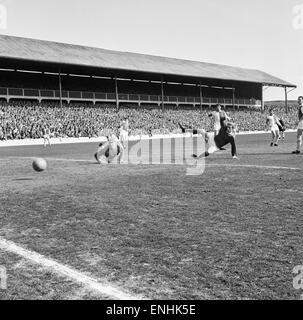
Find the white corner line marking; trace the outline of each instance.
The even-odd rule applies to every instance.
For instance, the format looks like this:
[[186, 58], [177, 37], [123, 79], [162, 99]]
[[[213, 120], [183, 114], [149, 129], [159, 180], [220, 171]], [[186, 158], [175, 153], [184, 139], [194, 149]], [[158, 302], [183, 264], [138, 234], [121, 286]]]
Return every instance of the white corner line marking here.
[[31, 262], [39, 265], [57, 274], [68, 278], [74, 281], [83, 285], [87, 288], [100, 294], [114, 299], [121, 300], [139, 300], [143, 297], [136, 297], [126, 293], [119, 289], [110, 285], [105, 284], [101, 284], [98, 280], [91, 277], [82, 273], [71, 267], [64, 265], [35, 252], [25, 249], [18, 245], [1, 237], [0, 238], [0, 248], [1, 250], [15, 254]]
[[[217, 164], [209, 163], [205, 162], [206, 167], [245, 167], [249, 168], [266, 169], [288, 170], [290, 170], [302, 171], [303, 169], [303, 168], [292, 167], [276, 166], [255, 165], [235, 164], [225, 164], [227, 163]], [[86, 159], [78, 159], [58, 158], [46, 157], [45, 159], [48, 161], [52, 161], [73, 162], [94, 163], [98, 163], [94, 160]], [[167, 165], [182, 166], [185, 164], [165, 163], [155, 162], [151, 163], [145, 162], [147, 163], [143, 162], [139, 164], [146, 165]], [[15, 160], [19, 160], [23, 159], [28, 160], [33, 160], [38, 157], [9, 157], [5, 159], [0, 159], [0, 161], [7, 161], [8, 159]], [[128, 164], [126, 163], [121, 163], [124, 164]]]

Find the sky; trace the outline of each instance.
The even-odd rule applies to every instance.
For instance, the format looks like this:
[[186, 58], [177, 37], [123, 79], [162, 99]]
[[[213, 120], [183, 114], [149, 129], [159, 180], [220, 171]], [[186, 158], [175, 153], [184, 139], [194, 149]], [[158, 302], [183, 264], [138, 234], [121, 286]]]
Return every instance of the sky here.
[[[264, 71], [298, 86], [298, 88], [289, 93], [289, 99], [296, 99], [298, 95], [303, 95], [303, 0], [110, 0], [5, 0], [0, 0], [0, 33], [9, 35], [90, 46], [113, 50], [133, 52], [222, 64]], [[284, 100], [284, 90], [280, 88], [269, 88], [264, 91], [265, 100]]]

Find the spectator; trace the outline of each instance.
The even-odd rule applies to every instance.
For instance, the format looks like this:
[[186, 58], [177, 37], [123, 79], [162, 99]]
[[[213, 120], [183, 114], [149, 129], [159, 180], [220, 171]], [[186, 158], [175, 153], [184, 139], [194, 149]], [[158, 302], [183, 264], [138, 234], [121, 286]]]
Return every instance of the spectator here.
[[[108, 104], [98, 105], [95, 106], [90, 103], [78, 103], [64, 104], [61, 109], [59, 102], [44, 102], [40, 103], [36, 102], [19, 100], [8, 103], [4, 102], [0, 102], [0, 140], [27, 139], [35, 139], [43, 137], [43, 128], [50, 128], [51, 135], [54, 137], [87, 137], [91, 138], [106, 134], [110, 130], [115, 130], [119, 127], [122, 119], [129, 118], [130, 135], [149, 135], [171, 133], [180, 133], [178, 123], [180, 122], [188, 127], [203, 127], [208, 131], [212, 131], [213, 125], [212, 121], [207, 117], [207, 112], [200, 112], [200, 110], [176, 110], [172, 109], [163, 111], [161, 109], [133, 108], [120, 109], [118, 112]], [[231, 111], [228, 114], [238, 126], [239, 131], [256, 131], [265, 130], [264, 117], [259, 111], [248, 109], [247, 110]], [[295, 128], [296, 124], [297, 112], [295, 108], [291, 108], [289, 113], [285, 115], [284, 110], [274, 110], [279, 117], [283, 116], [285, 126], [289, 128]]]

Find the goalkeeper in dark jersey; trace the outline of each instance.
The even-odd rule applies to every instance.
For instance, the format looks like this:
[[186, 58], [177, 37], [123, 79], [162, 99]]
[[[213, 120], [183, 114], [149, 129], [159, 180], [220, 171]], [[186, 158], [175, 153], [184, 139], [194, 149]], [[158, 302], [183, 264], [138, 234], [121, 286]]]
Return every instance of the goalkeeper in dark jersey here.
[[215, 152], [224, 149], [222, 148], [228, 144], [231, 144], [231, 153], [233, 159], [239, 159], [237, 155], [237, 150], [235, 140], [236, 125], [231, 122], [221, 121], [221, 129], [217, 135], [213, 132], [207, 132], [203, 129], [185, 129], [181, 124], [180, 127], [183, 133], [187, 132], [191, 132], [193, 134], [200, 134], [204, 137], [206, 144], [206, 151], [200, 155], [193, 154], [193, 157], [198, 158], [206, 157]]

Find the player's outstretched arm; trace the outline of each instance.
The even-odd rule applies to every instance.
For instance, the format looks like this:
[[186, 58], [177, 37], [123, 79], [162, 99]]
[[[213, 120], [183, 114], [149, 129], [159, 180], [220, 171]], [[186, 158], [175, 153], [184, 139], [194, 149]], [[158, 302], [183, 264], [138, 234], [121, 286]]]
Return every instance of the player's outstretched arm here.
[[224, 116], [227, 121], [231, 121], [231, 118], [226, 114], [228, 113], [224, 112]]
[[282, 125], [278, 117], [275, 117], [275, 121], [278, 126], [282, 127]]
[[198, 135], [199, 134], [203, 136], [204, 137], [206, 132], [205, 131], [204, 129], [185, 129], [186, 134], [187, 133], [190, 133], [194, 135]]

